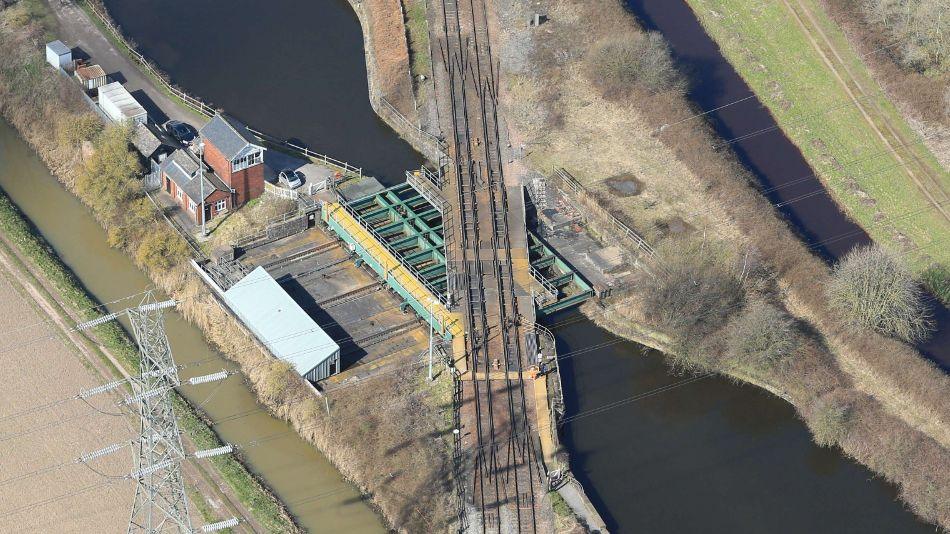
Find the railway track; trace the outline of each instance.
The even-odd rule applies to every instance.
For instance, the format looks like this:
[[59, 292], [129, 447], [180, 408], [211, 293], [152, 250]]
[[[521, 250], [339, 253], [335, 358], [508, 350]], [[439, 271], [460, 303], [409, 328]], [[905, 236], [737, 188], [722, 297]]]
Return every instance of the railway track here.
[[[464, 529], [485, 532], [538, 532], [537, 507], [543, 480], [538, 471], [533, 437], [529, 431], [529, 400], [525, 392], [523, 372], [530, 357], [525, 358], [523, 317], [519, 312], [513, 268], [511, 231], [508, 212], [522, 210], [523, 206], [509, 206], [502, 165], [497, 108], [498, 78], [492, 57], [485, 0], [441, 0], [442, 35], [437, 36], [447, 81], [443, 97], [449, 109], [443, 131], [451, 131], [449, 151], [453, 164], [445, 190], [452, 206], [452, 229], [446, 232], [446, 248], [465, 325], [464, 346], [467, 372], [462, 381], [460, 422], [466, 430], [462, 443], [466, 481], [460, 517]], [[505, 379], [488, 379], [491, 371], [496, 376], [503, 370]]]

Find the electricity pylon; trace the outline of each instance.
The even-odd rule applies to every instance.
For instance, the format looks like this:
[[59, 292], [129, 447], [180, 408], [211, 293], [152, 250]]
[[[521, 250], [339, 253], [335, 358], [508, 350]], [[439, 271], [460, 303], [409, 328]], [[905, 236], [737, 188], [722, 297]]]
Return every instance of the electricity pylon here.
[[181, 469], [181, 463], [186, 457], [173, 409], [172, 398], [173, 390], [181, 384], [165, 330], [162, 310], [175, 305], [174, 301], [157, 302], [149, 292], [139, 306], [128, 310], [133, 333], [140, 350], [140, 375], [132, 380], [133, 396], [128, 399], [138, 405], [141, 423], [141, 432], [137, 445], [137, 459], [135, 468], [131, 474], [137, 484], [128, 529], [129, 534], [141, 532], [149, 533], [166, 532], [193, 533]]

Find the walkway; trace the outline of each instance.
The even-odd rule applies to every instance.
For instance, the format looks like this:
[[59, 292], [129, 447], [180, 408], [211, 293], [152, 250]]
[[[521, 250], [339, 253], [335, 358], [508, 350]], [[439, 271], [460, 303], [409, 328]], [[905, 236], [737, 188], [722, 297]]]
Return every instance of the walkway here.
[[204, 124], [208, 119], [183, 106], [159, 89], [155, 82], [139, 70], [138, 65], [129, 58], [123, 51], [118, 49], [107, 39], [82, 8], [73, 2], [54, 2], [49, 3], [59, 23], [61, 34], [59, 38], [69, 46], [78, 47], [91, 57], [91, 62], [100, 65], [113, 81], [122, 81], [126, 87], [146, 109], [155, 122], [162, 123], [170, 119], [186, 122], [197, 127]]

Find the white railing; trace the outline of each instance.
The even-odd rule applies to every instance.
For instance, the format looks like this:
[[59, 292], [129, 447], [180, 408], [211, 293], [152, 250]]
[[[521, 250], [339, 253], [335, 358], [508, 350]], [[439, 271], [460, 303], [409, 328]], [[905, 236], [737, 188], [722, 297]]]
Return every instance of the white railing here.
[[276, 197], [295, 201], [299, 198], [299, 194], [296, 190], [284, 188], [267, 182], [265, 182], [264, 192]]

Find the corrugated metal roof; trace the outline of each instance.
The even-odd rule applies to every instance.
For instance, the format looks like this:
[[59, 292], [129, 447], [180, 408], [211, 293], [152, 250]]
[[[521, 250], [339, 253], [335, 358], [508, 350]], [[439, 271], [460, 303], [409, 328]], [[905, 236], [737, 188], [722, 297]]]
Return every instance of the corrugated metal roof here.
[[146, 113], [146, 111], [118, 81], [98, 87], [98, 96], [101, 104], [103, 97], [118, 108], [124, 119], [131, 119]]
[[257, 268], [225, 292], [225, 298], [230, 306], [245, 324], [272, 353], [280, 359], [289, 363], [303, 376], [337, 353], [340, 348], [261, 266]]
[[56, 40], [46, 44], [46, 47], [58, 55], [64, 55], [70, 53], [71, 49], [65, 45], [62, 41]]
[[85, 81], [101, 78], [107, 76], [104, 70], [99, 64], [76, 68], [76, 74], [80, 80]]
[[225, 114], [217, 114], [198, 131], [202, 138], [215, 146], [227, 159], [232, 160], [248, 146], [255, 144], [256, 139], [243, 123]]

